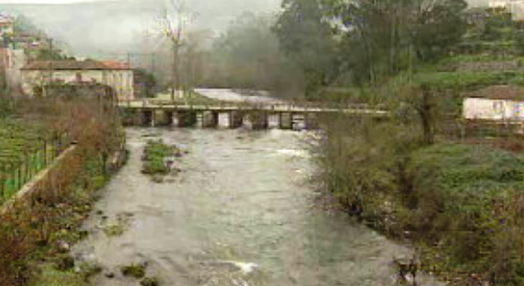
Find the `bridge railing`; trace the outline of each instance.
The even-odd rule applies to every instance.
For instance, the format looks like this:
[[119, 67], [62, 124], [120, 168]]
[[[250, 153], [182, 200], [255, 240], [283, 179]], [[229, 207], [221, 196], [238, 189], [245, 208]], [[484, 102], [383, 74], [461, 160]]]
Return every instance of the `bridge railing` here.
[[208, 103], [196, 104], [189, 102], [176, 101], [156, 99], [141, 99], [137, 100], [128, 100], [120, 101], [119, 105], [122, 107], [143, 108], [152, 107], [150, 108], [161, 107], [187, 107], [191, 109], [194, 108], [232, 109], [236, 108], [241, 109], [251, 109], [287, 111], [291, 111], [298, 110], [303, 111], [312, 110], [359, 110], [363, 111], [370, 110], [380, 110], [379, 108], [370, 106], [369, 104], [354, 103], [322, 102], [295, 101], [281, 102], [268, 102], [270, 103], [246, 101], [240, 102], [218, 102], [211, 104]]

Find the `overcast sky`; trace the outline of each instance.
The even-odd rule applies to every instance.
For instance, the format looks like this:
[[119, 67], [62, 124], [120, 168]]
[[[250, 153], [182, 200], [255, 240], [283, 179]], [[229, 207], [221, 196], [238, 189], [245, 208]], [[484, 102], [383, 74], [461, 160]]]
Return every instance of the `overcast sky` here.
[[[144, 42], [140, 40], [140, 35], [157, 22], [162, 12], [162, 3], [167, 0], [0, 0], [0, 12], [23, 14], [32, 20], [38, 27], [57, 40], [66, 43], [71, 53], [84, 56], [91, 56], [104, 54], [136, 52], [138, 46]], [[191, 12], [197, 15], [193, 26], [199, 29], [206, 29], [215, 32], [223, 31], [231, 21], [244, 12], [265, 13], [276, 13], [279, 9], [282, 0], [185, 0]], [[489, 0], [468, 0], [472, 3], [485, 2]]]
[[[66, 43], [72, 53], [84, 56], [90, 56], [104, 54], [136, 52], [137, 47], [141, 44], [140, 37], [147, 29], [151, 30], [157, 23], [162, 14], [164, 0], [0, 0], [0, 12], [23, 14], [29, 18], [40, 28], [57, 40]], [[195, 17], [192, 27], [201, 30], [210, 30], [210, 35], [224, 30], [230, 22], [244, 12], [276, 13], [280, 6], [281, 0], [186, 0], [187, 7]], [[57, 4], [55, 5], [41, 5], [43, 4]]]

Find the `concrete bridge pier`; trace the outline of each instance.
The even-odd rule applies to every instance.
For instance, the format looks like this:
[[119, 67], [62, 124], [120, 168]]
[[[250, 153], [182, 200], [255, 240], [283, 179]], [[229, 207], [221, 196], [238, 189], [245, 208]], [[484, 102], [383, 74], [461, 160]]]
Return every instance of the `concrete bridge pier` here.
[[306, 113], [304, 119], [304, 125], [306, 130], [312, 130], [319, 129], [319, 119], [317, 114], [313, 113]]
[[141, 115], [139, 121], [139, 125], [146, 126], [154, 126], [154, 112], [150, 110], [145, 110], [140, 113]]
[[231, 129], [242, 127], [244, 119], [244, 115], [243, 112], [239, 111], [230, 111], [229, 114], [229, 128], [233, 128]]
[[175, 115], [176, 121], [176, 127], [184, 128], [185, 127], [190, 127], [194, 126], [197, 122], [197, 116], [196, 112], [188, 111], [177, 111]]
[[172, 111], [158, 110], [154, 112], [154, 116], [153, 121], [154, 126], [171, 126], [173, 123], [173, 113]]
[[219, 120], [219, 113], [214, 111], [205, 111], [203, 112], [202, 113], [202, 127], [205, 128], [215, 128], [218, 126]]
[[262, 111], [254, 111], [250, 113], [249, 114], [249, 118], [251, 122], [252, 126], [253, 129], [256, 130], [267, 129], [269, 124], [268, 123], [268, 115], [266, 112]]
[[289, 112], [283, 112], [279, 113], [279, 128], [282, 129], [288, 130], [293, 129], [293, 113]]

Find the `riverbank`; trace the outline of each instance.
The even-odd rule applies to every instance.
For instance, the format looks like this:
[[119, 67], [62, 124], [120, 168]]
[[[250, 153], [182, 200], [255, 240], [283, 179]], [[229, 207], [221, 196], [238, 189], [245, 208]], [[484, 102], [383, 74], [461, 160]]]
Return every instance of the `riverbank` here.
[[[80, 226], [88, 214], [93, 202], [97, 197], [96, 191], [104, 185], [112, 174], [110, 170], [116, 170], [120, 160], [111, 155], [121, 153], [123, 134], [116, 113], [99, 108], [100, 101], [95, 101], [80, 99], [68, 100], [50, 99], [19, 99], [15, 108], [11, 111], [10, 118], [21, 122], [37, 120], [43, 124], [47, 132], [54, 134], [67, 134], [73, 144], [61, 157], [50, 159], [49, 169], [39, 173], [34, 184], [35, 188], [19, 199], [16, 193], [11, 199], [18, 199], [9, 204], [9, 209], [3, 213], [0, 222], [0, 269], [1, 285], [11, 286], [40, 285], [84, 285], [72, 283], [73, 280], [83, 281], [94, 269], [87, 269], [75, 274], [71, 270], [74, 263], [68, 254], [71, 245], [86, 236], [85, 232], [80, 230]], [[29, 140], [29, 145], [37, 142]]]
[[[360, 218], [389, 237], [410, 243], [419, 250], [414, 259], [420, 262], [421, 268], [440, 277], [452, 285], [522, 285], [524, 277], [522, 271], [524, 263], [524, 211], [523, 207], [524, 161], [523, 155], [490, 146], [451, 142], [438, 138], [434, 144], [424, 144], [419, 126], [401, 122], [358, 122], [340, 118], [327, 125], [323, 138], [313, 150], [319, 169], [317, 180], [323, 183], [327, 195], [333, 198], [344, 211]], [[346, 128], [350, 123], [353, 128], [349, 133]]]

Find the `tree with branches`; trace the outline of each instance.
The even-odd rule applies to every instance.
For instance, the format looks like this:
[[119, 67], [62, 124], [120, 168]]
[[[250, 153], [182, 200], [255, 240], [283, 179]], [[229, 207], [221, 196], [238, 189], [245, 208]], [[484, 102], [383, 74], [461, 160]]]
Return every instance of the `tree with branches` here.
[[160, 21], [161, 23], [161, 31], [163, 35], [169, 42], [172, 55], [172, 63], [171, 70], [172, 74], [171, 83], [171, 100], [175, 100], [175, 96], [181, 85], [180, 80], [180, 58], [181, 50], [185, 43], [186, 39], [187, 27], [189, 24], [191, 17], [186, 8], [186, 4], [184, 0], [167, 0], [164, 9], [164, 13]]

